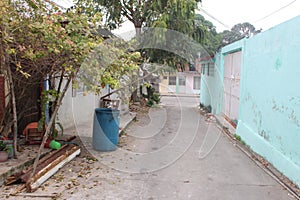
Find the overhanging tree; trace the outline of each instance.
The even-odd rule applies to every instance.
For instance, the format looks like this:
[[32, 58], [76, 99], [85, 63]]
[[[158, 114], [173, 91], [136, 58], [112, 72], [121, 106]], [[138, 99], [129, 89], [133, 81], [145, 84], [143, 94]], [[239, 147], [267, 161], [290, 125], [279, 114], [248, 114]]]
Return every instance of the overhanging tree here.
[[163, 14], [150, 18], [147, 25], [153, 27], [147, 32], [147, 29], [143, 37], [143, 41], [142, 46], [150, 46], [153, 48], [144, 49], [144, 56], [151, 62], [156, 62], [169, 65], [175, 68], [179, 65], [181, 69], [184, 63], [188, 63], [193, 60], [199, 50], [199, 45], [203, 40], [206, 27], [201, 24], [195, 17], [195, 11], [197, 7], [197, 1], [193, 0], [181, 1], [183, 0], [168, 0], [163, 8], [153, 3], [153, 8]]
[[[42, 96], [47, 99], [44, 103], [52, 102], [52, 113], [50, 121], [46, 126], [44, 137], [34, 164], [34, 170], [38, 162], [40, 153], [48, 137], [53, 131], [53, 125], [55, 121], [57, 112], [61, 104], [63, 97], [70, 85], [71, 81], [75, 79], [83, 63], [90, 68], [99, 68], [99, 62], [92, 62], [93, 64], [87, 65], [86, 59], [91, 59], [99, 60], [99, 56], [95, 58], [90, 56], [94, 52], [97, 45], [102, 42], [102, 38], [94, 30], [98, 25], [100, 19], [98, 15], [92, 17], [82, 12], [82, 7], [78, 7], [65, 13], [59, 11], [55, 5], [38, 0], [17, 0], [13, 1], [5, 0], [0, 3], [0, 12], [1, 16], [0, 25], [0, 46], [1, 60], [0, 73], [8, 74], [8, 79], [10, 91], [7, 95], [11, 99], [7, 105], [10, 114], [9, 121], [13, 121], [6, 124], [0, 124], [0, 126], [5, 125], [13, 128], [15, 145], [18, 130], [17, 119], [17, 111], [19, 103], [18, 98], [26, 89], [30, 84], [43, 84], [47, 77], [52, 77], [52, 87], [50, 91], [45, 91]], [[98, 74], [97, 84], [109, 82], [117, 83], [120, 77], [130, 72], [136, 65], [134, 61], [138, 59], [139, 55], [126, 52], [123, 52], [117, 55], [122, 56], [122, 63], [114, 63], [116, 67], [101, 74]], [[39, 99], [29, 99], [36, 102]], [[104, 77], [109, 77], [109, 79], [104, 79]], [[44, 124], [43, 116], [41, 120]], [[40, 112], [44, 112], [43, 108]]]

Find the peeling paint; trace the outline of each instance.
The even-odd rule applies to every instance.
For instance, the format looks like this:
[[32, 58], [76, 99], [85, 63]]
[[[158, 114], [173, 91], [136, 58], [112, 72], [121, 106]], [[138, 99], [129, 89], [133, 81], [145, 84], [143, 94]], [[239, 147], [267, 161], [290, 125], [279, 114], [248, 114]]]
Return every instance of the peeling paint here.
[[300, 128], [300, 124], [299, 119], [298, 119], [294, 110], [292, 110], [288, 117], [290, 121], [291, 119], [292, 123], [296, 124], [296, 126]]
[[265, 140], [269, 141], [270, 140], [269, 135], [265, 130], [260, 131], [258, 132], [260, 136], [264, 138]]
[[247, 93], [243, 98], [243, 103], [245, 103], [251, 100], [251, 98], [252, 98], [250, 93]]
[[300, 105], [300, 96], [295, 96], [297, 97], [290, 97], [289, 102], [290, 102], [294, 105], [296, 105], [294, 106]]
[[[257, 37], [253, 37], [246, 40], [241, 46], [243, 50], [242, 61], [241, 81], [239, 109], [239, 122], [236, 131], [237, 134], [244, 138], [246, 143], [250, 145], [253, 150], [267, 159], [281, 172], [293, 181], [300, 187], [300, 153], [299, 149], [300, 133], [300, 81], [299, 77], [300, 71], [299, 62], [300, 42], [299, 38], [300, 28], [295, 29], [300, 22], [300, 16], [273, 29], [263, 32]], [[221, 52], [233, 50], [239, 43], [236, 43], [222, 48]], [[224, 66], [224, 56], [220, 55], [220, 64]], [[282, 35], [288, 33], [287, 37], [281, 37]]]
[[[297, 126], [299, 129], [300, 127], [300, 120], [298, 118], [299, 116], [300, 115], [295, 112], [294, 108], [292, 108], [288, 106], [282, 105], [278, 105], [274, 99], [272, 101], [273, 106], [272, 104], [272, 110], [280, 113], [287, 116], [287, 119]], [[289, 101], [293, 100], [296, 98], [290, 98]]]

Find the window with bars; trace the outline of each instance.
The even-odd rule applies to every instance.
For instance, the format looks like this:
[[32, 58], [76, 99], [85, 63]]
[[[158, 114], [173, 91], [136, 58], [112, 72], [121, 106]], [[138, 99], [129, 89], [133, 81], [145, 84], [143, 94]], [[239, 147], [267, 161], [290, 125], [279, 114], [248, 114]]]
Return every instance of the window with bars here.
[[198, 90], [200, 90], [200, 76], [196, 76], [198, 77], [194, 77], [193, 84], [193, 89]]
[[203, 63], [201, 66], [201, 72], [204, 76], [205, 75], [206, 67], [205, 63], [204, 65]]
[[202, 66], [201, 69], [201, 73], [204, 75], [210, 76], [214, 76], [214, 63], [209, 63], [205, 64], [200, 65]]
[[208, 71], [207, 69], [208, 73], [207, 75], [210, 76], [214, 76], [214, 63], [209, 63], [208, 66]]
[[179, 76], [178, 78], [179, 84], [178, 82], [179, 86], [185, 86], [186, 85], [186, 81], [185, 76]]
[[169, 85], [176, 85], [176, 76], [170, 76], [169, 79]]

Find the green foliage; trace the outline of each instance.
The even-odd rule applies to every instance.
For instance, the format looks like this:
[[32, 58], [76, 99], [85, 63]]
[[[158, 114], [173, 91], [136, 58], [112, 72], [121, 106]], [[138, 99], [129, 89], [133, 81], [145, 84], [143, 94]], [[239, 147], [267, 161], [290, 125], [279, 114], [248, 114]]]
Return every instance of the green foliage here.
[[[115, 48], [107, 50], [107, 46], [101, 45], [103, 39], [98, 35], [96, 30], [101, 20], [101, 13], [97, 13], [92, 15], [88, 12], [87, 4], [80, 4], [64, 13], [50, 1], [30, 0], [4, 0], [0, 2], [0, 56], [1, 54], [0, 70], [11, 68], [13, 72], [13, 81], [21, 80], [20, 82], [24, 81], [28, 84], [41, 84], [45, 81], [46, 77], [51, 77], [50, 91], [44, 91], [41, 97], [42, 113], [42, 117], [39, 124], [41, 130], [45, 121], [45, 108], [48, 102], [52, 102], [53, 110], [55, 106], [59, 106], [57, 103], [63, 89], [63, 81], [68, 80], [77, 80], [78, 73], [82, 67], [91, 67], [90, 71], [96, 71], [100, 70], [103, 73], [96, 73], [96, 78], [89, 87], [90, 89], [99, 90], [99, 85], [109, 84], [113, 87], [119, 87], [119, 78], [135, 68], [139, 59], [139, 53], [129, 52], [124, 49]], [[111, 53], [111, 55], [117, 55], [111, 60], [106, 61], [107, 67], [100, 69], [96, 59], [107, 53]], [[18, 86], [17, 97], [25, 91], [27, 86], [26, 84], [14, 84]], [[92, 66], [86, 63], [94, 63]], [[95, 59], [91, 58], [95, 54]], [[87, 58], [89, 61], [85, 62]]]
[[161, 100], [160, 98], [160, 94], [158, 93], [153, 93], [147, 101], [146, 105], [150, 107], [154, 106], [155, 104], [159, 104]]
[[6, 151], [9, 155], [10, 153], [13, 149], [13, 146], [12, 145], [8, 145], [2, 140], [0, 140], [0, 151]]
[[198, 14], [195, 15], [195, 21], [200, 25], [198, 26], [202, 26], [204, 31], [204, 36], [202, 41], [200, 42], [204, 49], [202, 49], [206, 51], [205, 52], [201, 52], [202, 56], [205, 56], [212, 55], [218, 51], [221, 46], [221, 34], [217, 33], [216, 28], [211, 22], [205, 19], [202, 15]]
[[152, 107], [154, 105], [154, 101], [151, 99], [149, 99], [146, 104], [148, 107]]
[[[58, 91], [54, 90], [44, 90], [41, 96], [41, 103], [42, 107], [41, 118], [38, 123], [38, 130], [40, 131], [44, 129], [45, 122], [46, 116], [45, 112], [46, 110], [46, 106], [48, 105], [52, 105], [54, 104], [49, 104], [50, 102], [54, 103], [56, 98], [57, 99], [59, 95]], [[51, 110], [51, 107], [50, 108]]]
[[154, 94], [153, 92], [153, 95], [151, 99], [153, 99], [153, 101], [157, 104], [159, 104], [161, 100], [160, 98], [160, 94], [155, 92]]
[[147, 95], [145, 96], [148, 100], [147, 101], [147, 106], [151, 107], [156, 104], [159, 104], [161, 100], [160, 98], [160, 94], [154, 91], [156, 90], [154, 89], [151, 84], [147, 83], [143, 84], [146, 86], [147, 90]]
[[137, 27], [141, 28], [143, 23], [144, 23], [150, 10], [150, 5], [152, 4], [152, 0], [120, 0], [122, 1], [116, 0], [93, 0], [89, 1], [85, 0], [77, 0], [77, 5], [81, 3], [87, 6], [84, 7], [93, 8], [86, 11], [91, 14], [99, 12], [103, 12], [106, 20], [105, 25], [111, 29], [114, 29], [120, 26], [125, 19], [130, 21]]
[[139, 52], [131, 52], [130, 50], [131, 48], [129, 44], [122, 40], [118, 39], [113, 39], [106, 42], [99, 44], [94, 50], [92, 54], [90, 54], [82, 65], [78, 78], [82, 82], [87, 86], [87, 90], [99, 93], [102, 86], [102, 89], [107, 83], [112, 89], [116, 89], [124, 86], [129, 85], [128, 81], [131, 81], [127, 78], [132, 75], [136, 75], [139, 65], [141, 61], [141, 57]]
[[251, 24], [247, 22], [243, 23], [239, 23], [233, 26], [231, 30], [226, 30], [222, 32], [222, 46], [232, 43], [239, 40], [243, 38], [247, 38], [251, 37], [256, 34], [261, 32], [261, 30], [256, 30], [256, 28]]
[[0, 141], [0, 151], [6, 151], [6, 147], [7, 148], [5, 143], [1, 140]]
[[239, 141], [241, 141], [241, 137], [239, 135], [235, 134], [234, 133], [234, 137]]
[[240, 141], [242, 145], [246, 145], [245, 141], [243, 140], [242, 140], [241, 136], [240, 136], [236, 134], [234, 134], [234, 136], [236, 139], [236, 140]]
[[[63, 72], [66, 76], [75, 74], [73, 74], [83, 61], [86, 55], [95, 47], [98, 42], [101, 42], [101, 38], [91, 34], [91, 30], [90, 19], [86, 16], [82, 14], [78, 14], [78, 10], [71, 10], [67, 13], [50, 13], [47, 10], [47, 4], [43, 4], [39, 1], [30, 1], [30, 4], [38, 5], [43, 8], [39, 8], [39, 14], [37, 13], [24, 17], [32, 9], [21, 6], [21, 3], [27, 3], [20, 0], [18, 4], [9, 4], [7, 5], [15, 9], [15, 12], [10, 12], [10, 16], [14, 19], [6, 28], [7, 32], [10, 36], [11, 39], [6, 44], [12, 58], [11, 62], [17, 66], [17, 70], [25, 75], [29, 78], [33, 70], [44, 70], [42, 74], [54, 74]], [[32, 69], [27, 69], [29, 65], [31, 65]]]
[[200, 15], [195, 15], [195, 10], [197, 7], [197, 1], [191, 0], [187, 1], [179, 0], [180, 1], [167, 0], [164, 7], [160, 6], [155, 7], [154, 10], [160, 10], [161, 15], [152, 18], [146, 23], [153, 28], [146, 31], [142, 38], [142, 46], [152, 48], [143, 48], [143, 56], [149, 61], [168, 65], [174, 68], [184, 68], [184, 64], [187, 63], [193, 62], [199, 52], [206, 52], [208, 47], [212, 49], [208, 50], [213, 52], [218, 48], [216, 44], [220, 41], [217, 37], [217, 33], [211, 33], [216, 30], [211, 23], [207, 21]]
[[[183, 63], [189, 63], [196, 55], [199, 51], [199, 45], [194, 45], [204, 40], [206, 29], [201, 22], [195, 18], [195, 10], [197, 7], [197, 3], [202, 1], [196, 0], [124, 0], [120, 1], [102, 0], [92, 0], [87, 2], [86, 0], [78, 0], [79, 3], [85, 2], [85, 5], [96, 8], [92, 11], [87, 12], [97, 12], [101, 11], [105, 12], [106, 26], [112, 29], [119, 27], [122, 22], [126, 19], [132, 22], [135, 26], [137, 35], [136, 37], [138, 42], [140, 42], [141, 32], [139, 29], [145, 26], [155, 28], [144, 35], [142, 39], [141, 51], [144, 59], [149, 61], [163, 64], [167, 64], [175, 68], [177, 64], [183, 66]], [[210, 35], [206, 41], [207, 45], [204, 47], [210, 47], [209, 51], [212, 52], [217, 48], [217, 38]], [[172, 34], [168, 33], [167, 29], [177, 31], [188, 37], [181, 38], [181, 41], [177, 41]], [[152, 48], [147, 48], [144, 46], [149, 46]], [[193, 42], [189, 38], [192, 38]]]

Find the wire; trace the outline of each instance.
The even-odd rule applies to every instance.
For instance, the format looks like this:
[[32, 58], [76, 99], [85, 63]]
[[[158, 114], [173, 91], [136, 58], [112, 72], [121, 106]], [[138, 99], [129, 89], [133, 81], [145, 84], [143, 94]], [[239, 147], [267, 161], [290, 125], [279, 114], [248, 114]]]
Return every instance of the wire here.
[[266, 16], [259, 19], [254, 22], [255, 23], [256, 23], [265, 19], [275, 14], [280, 11], [289, 6], [298, 0], [293, 0], [293, 1], [284, 6], [283, 6], [280, 8], [267, 15]]
[[220, 20], [215, 17], [206, 11], [202, 8], [200, 9], [196, 9], [201, 12], [202, 12], [216, 21], [221, 24], [225, 27], [229, 29], [231, 29], [231, 26], [228, 25], [224, 23]]

